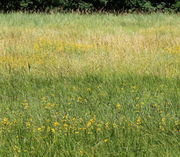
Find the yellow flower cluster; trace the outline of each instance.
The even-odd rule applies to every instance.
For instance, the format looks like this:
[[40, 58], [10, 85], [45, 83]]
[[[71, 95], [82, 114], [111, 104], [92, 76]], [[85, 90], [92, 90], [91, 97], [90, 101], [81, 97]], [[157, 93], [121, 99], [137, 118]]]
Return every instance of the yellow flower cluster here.
[[166, 52], [173, 53], [179, 53], [180, 55], [180, 46], [173, 46], [175, 47], [170, 47], [165, 49]]
[[43, 64], [43, 59], [44, 57], [42, 55], [38, 54], [33, 54], [29, 56], [21, 56], [23, 55], [19, 56], [15, 55], [15, 56], [12, 55], [0, 56], [0, 63], [2, 67], [3, 65], [8, 69], [16, 69], [20, 68], [29, 69], [29, 71], [32, 65], [35, 66]]
[[95, 116], [87, 122], [87, 127], [89, 127], [96, 121], [96, 117]]
[[51, 51], [52, 52], [63, 52], [68, 50], [71, 51], [71, 50], [74, 51], [78, 50], [81, 51], [86, 51], [91, 50], [96, 47], [93, 45], [92, 45], [85, 43], [69, 42], [61, 40], [52, 40], [45, 37], [40, 37], [42, 38], [37, 39], [37, 41], [35, 41], [34, 46], [34, 50], [38, 52], [42, 51], [45, 52]]

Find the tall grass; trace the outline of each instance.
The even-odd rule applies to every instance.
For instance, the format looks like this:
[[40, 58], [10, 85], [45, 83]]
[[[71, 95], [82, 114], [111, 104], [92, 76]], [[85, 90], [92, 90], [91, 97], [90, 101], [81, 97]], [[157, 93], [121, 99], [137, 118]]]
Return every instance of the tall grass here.
[[178, 14], [159, 14], [143, 15], [131, 14], [115, 16], [111, 15], [99, 15], [55, 14], [51, 15], [41, 14], [17, 14], [0, 14], [0, 142], [0, 156], [113, 156], [156, 156], [179, 156], [180, 114], [179, 106], [180, 102], [180, 46], [180, 22]]

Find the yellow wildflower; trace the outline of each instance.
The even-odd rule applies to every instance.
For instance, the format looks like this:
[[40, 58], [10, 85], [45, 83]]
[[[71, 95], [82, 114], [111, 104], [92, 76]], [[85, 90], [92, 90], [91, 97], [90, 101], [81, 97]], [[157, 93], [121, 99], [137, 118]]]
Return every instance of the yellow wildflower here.
[[95, 116], [87, 122], [87, 127], [89, 127], [96, 121], [96, 117]]
[[86, 130], [86, 128], [80, 128], [77, 130]]
[[100, 131], [101, 131], [101, 128], [98, 128], [95, 130]]
[[105, 128], [109, 128], [109, 122], [108, 122], [106, 123], [105, 124]]
[[15, 151], [19, 153], [21, 152], [21, 151], [19, 147], [15, 145], [13, 149]]
[[141, 125], [141, 118], [139, 116], [136, 121], [137, 126], [138, 125]]
[[47, 129], [49, 133], [50, 132], [55, 133], [56, 132], [55, 128], [48, 127]]
[[75, 121], [76, 119], [77, 118], [72, 118], [72, 121]]
[[2, 121], [3, 126], [4, 125], [8, 125], [10, 123], [8, 118], [4, 118]]
[[83, 155], [84, 153], [84, 151], [82, 150], [80, 150], [80, 154]]
[[58, 127], [60, 125], [59, 122], [55, 122], [52, 124], [56, 127]]
[[116, 109], [119, 111], [120, 110], [122, 105], [120, 104], [116, 104]]
[[37, 131], [41, 132], [42, 130], [42, 128], [40, 127], [36, 129], [38, 130]]
[[118, 127], [118, 125], [114, 123], [113, 122], [113, 127], [116, 128]]
[[66, 127], [70, 126], [69, 125], [65, 123], [63, 126]]
[[28, 129], [31, 125], [30, 122], [26, 122], [26, 126]]
[[75, 134], [79, 134], [81, 132], [76, 131]]
[[26, 99], [22, 104], [25, 110], [26, 109], [29, 107], [28, 101]]
[[54, 133], [55, 133], [55, 129], [53, 128], [51, 128], [51, 132]]
[[107, 138], [103, 140], [106, 144], [109, 140]]

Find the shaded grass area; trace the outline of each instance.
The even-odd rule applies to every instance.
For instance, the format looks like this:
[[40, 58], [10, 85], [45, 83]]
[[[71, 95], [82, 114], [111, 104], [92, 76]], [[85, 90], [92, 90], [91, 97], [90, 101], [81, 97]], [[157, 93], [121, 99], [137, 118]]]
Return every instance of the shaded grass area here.
[[[105, 92], [110, 98], [114, 96], [114, 97], [119, 96], [124, 92], [128, 97], [128, 101], [130, 97], [133, 100], [135, 96], [139, 97], [144, 91], [150, 92], [150, 94], [155, 95], [162, 94], [162, 99], [164, 102], [166, 97], [169, 93], [171, 96], [178, 96], [179, 83], [179, 77], [171, 79], [160, 78], [156, 76], [146, 75], [142, 76], [134, 74], [118, 74], [114, 73], [108, 74], [88, 74], [81, 76], [77, 76], [73, 77], [73, 76], [46, 77], [34, 76], [30, 74], [25, 75], [19, 72], [11, 75], [7, 77], [5, 76], [0, 78], [1, 84], [1, 100], [10, 101], [16, 101], [16, 98], [20, 98], [24, 99], [28, 96], [36, 97], [39, 98], [44, 95], [50, 95], [52, 94], [58, 96], [58, 92], [61, 96], [62, 92], [68, 96], [75, 94], [76, 95], [87, 94], [87, 97], [92, 96], [99, 97], [99, 92]], [[169, 99], [174, 103], [177, 102], [178, 97], [175, 100], [175, 97], [173, 99]], [[4, 95], [8, 97], [8, 99], [4, 99]], [[134, 96], [130, 95], [131, 92]], [[177, 94], [173, 93], [176, 92]], [[44, 93], [41, 92], [44, 91]]]

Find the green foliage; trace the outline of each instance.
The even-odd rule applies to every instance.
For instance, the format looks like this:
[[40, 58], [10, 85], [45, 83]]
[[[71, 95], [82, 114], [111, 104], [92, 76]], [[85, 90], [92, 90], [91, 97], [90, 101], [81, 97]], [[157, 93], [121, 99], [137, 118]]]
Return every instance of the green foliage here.
[[41, 11], [45, 11], [52, 10], [56, 8], [64, 10], [92, 10], [90, 11], [97, 10], [107, 10], [105, 11], [112, 10], [123, 11], [128, 10], [137, 11], [150, 11], [170, 9], [177, 11], [179, 11], [179, 7], [180, 3], [178, 0], [7, 0], [9, 1], [0, 2], [0, 10], [6, 12], [11, 11], [24, 10]]
[[177, 1], [174, 6], [174, 7], [176, 11], [180, 11], [180, 1]]

